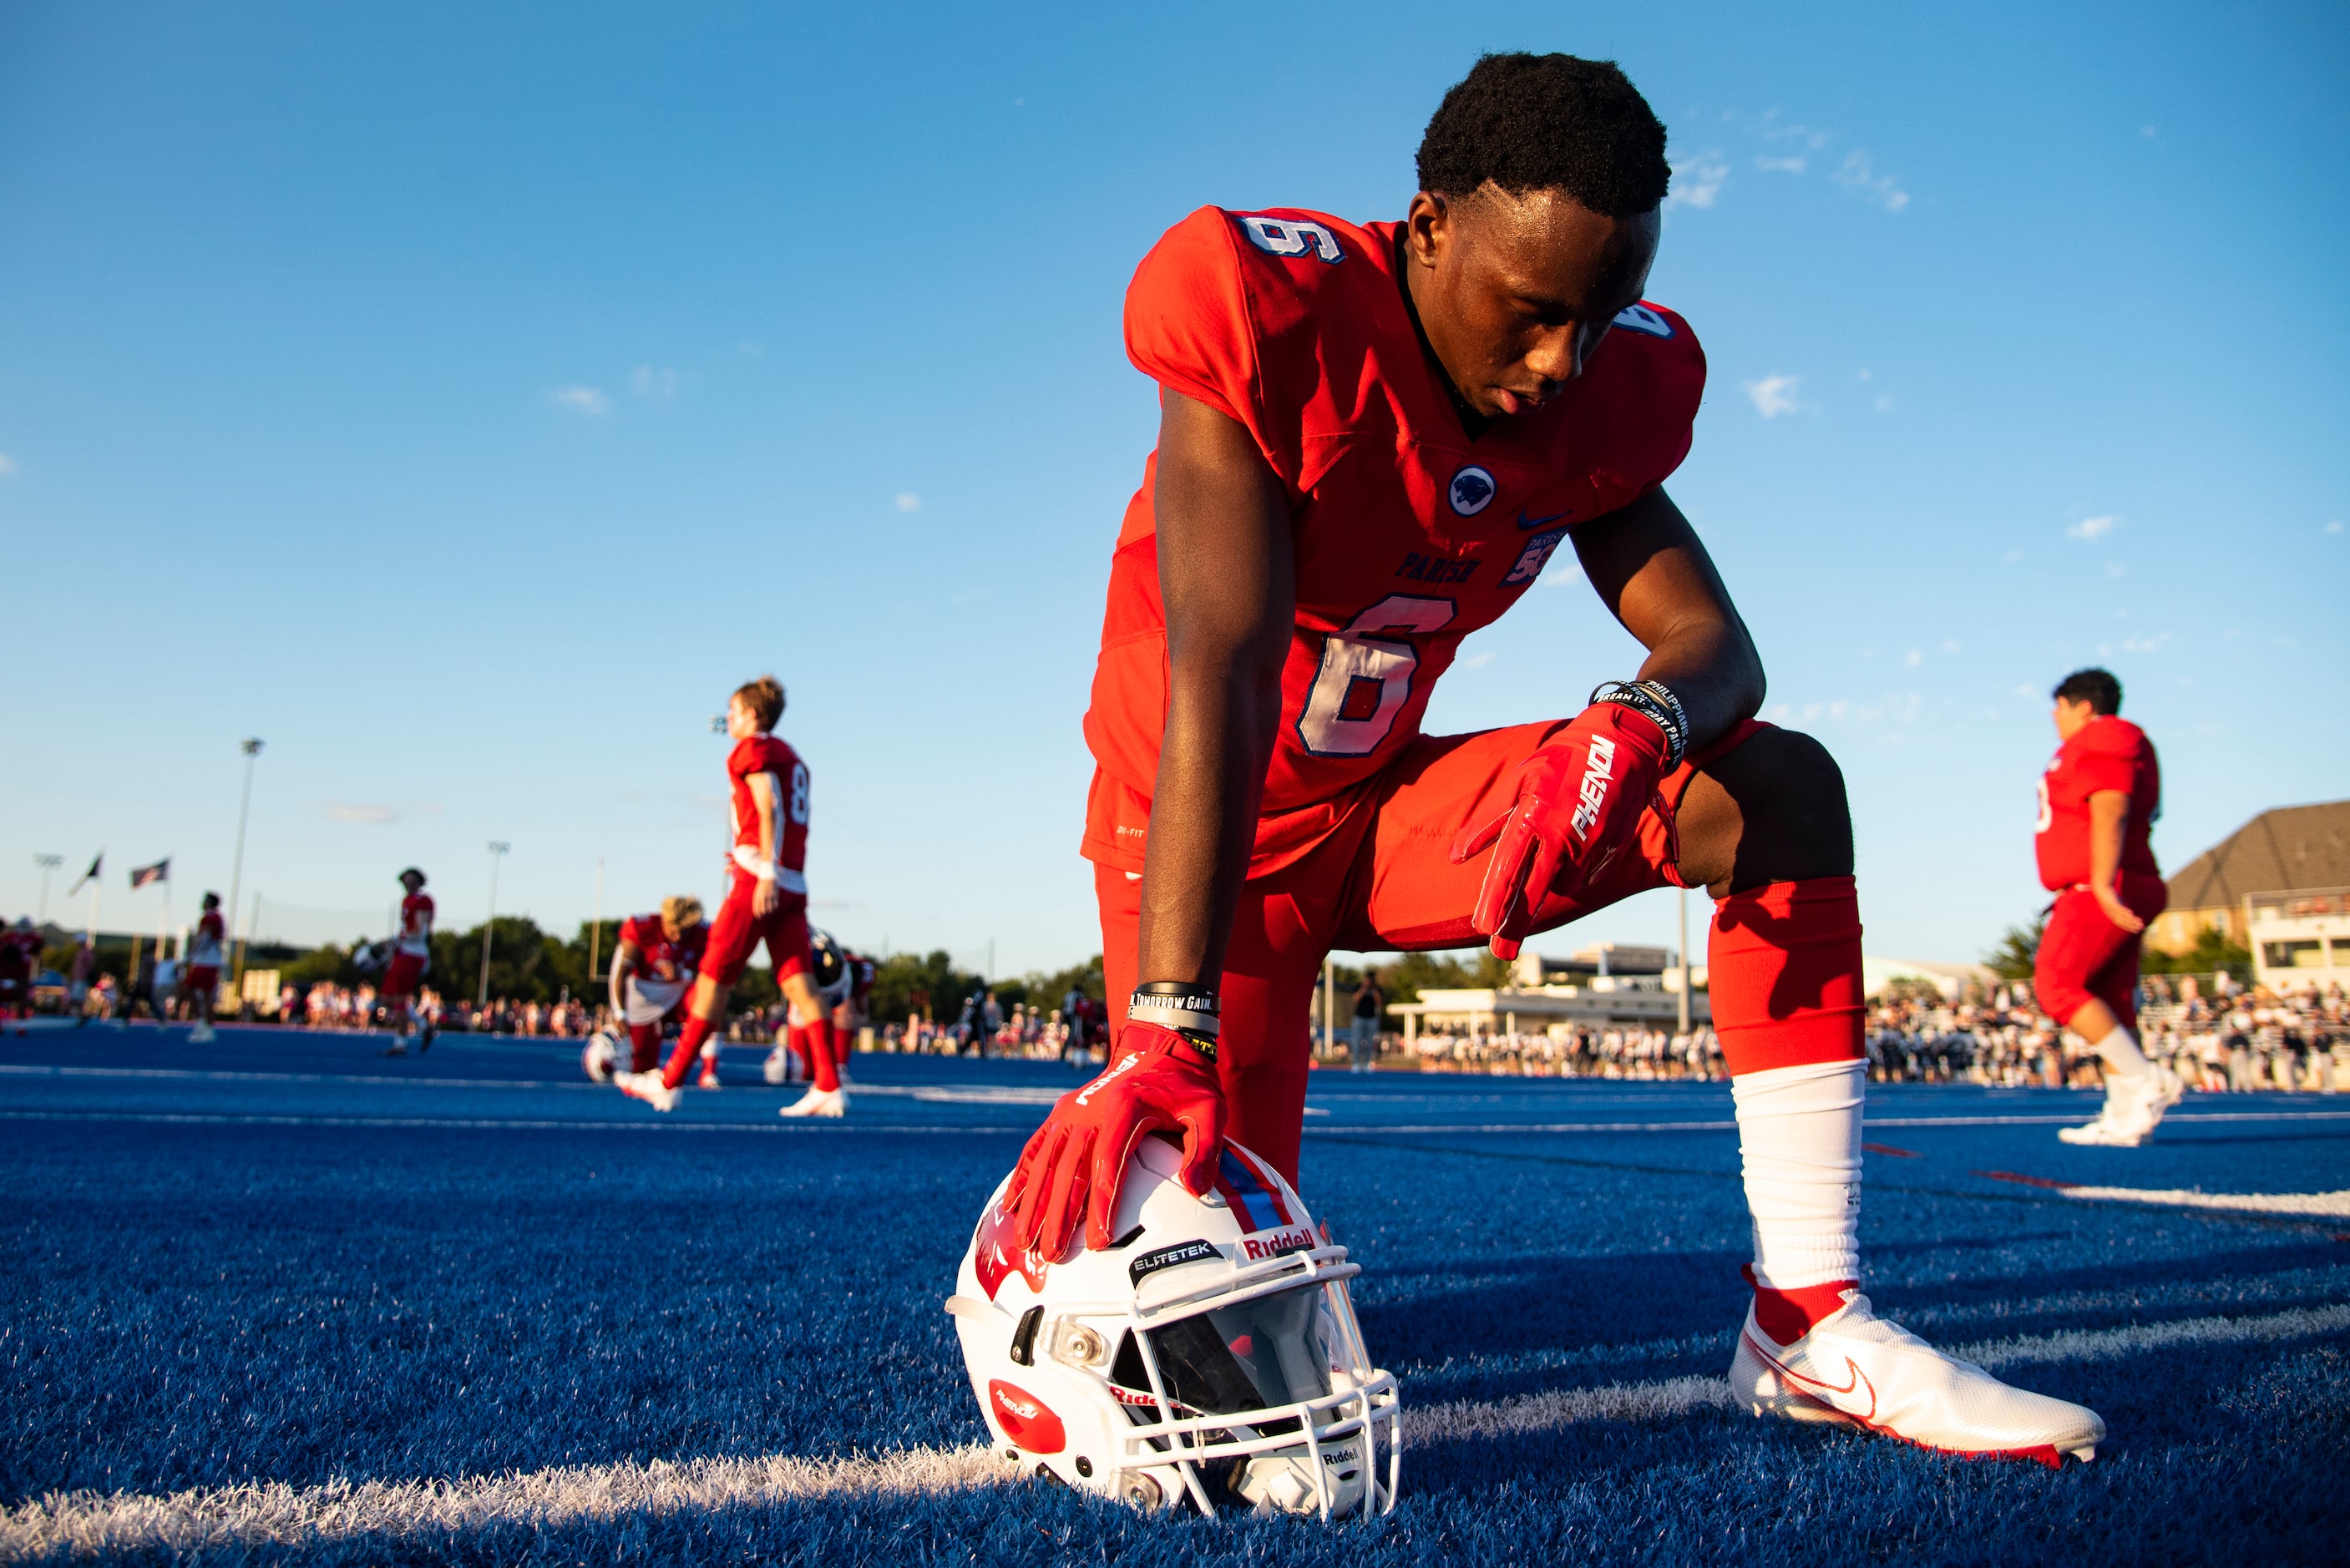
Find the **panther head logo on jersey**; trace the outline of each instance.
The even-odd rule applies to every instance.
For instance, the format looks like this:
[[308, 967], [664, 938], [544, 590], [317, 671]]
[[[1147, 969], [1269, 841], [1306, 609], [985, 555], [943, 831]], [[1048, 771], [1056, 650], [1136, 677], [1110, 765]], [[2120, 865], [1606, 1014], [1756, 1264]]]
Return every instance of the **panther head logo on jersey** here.
[[1457, 471], [1449, 486], [1449, 500], [1453, 510], [1461, 516], [1472, 516], [1482, 511], [1493, 500], [1497, 488], [1490, 472], [1472, 464]]

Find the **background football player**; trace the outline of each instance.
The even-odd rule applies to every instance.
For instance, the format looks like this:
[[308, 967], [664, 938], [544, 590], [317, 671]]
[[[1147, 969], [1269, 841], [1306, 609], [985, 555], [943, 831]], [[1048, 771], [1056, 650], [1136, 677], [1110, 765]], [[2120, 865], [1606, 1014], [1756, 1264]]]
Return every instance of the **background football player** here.
[[625, 1092], [663, 1111], [673, 1109], [681, 1085], [724, 1013], [726, 999], [759, 945], [765, 943], [777, 983], [786, 996], [814, 1020], [811, 1070], [816, 1084], [799, 1103], [783, 1109], [784, 1116], [841, 1116], [847, 1107], [831, 1066], [830, 1009], [820, 1002], [810, 981], [805, 861], [809, 818], [810, 772], [793, 748], [771, 733], [785, 709], [785, 691], [772, 675], [739, 687], [728, 704], [727, 732], [736, 742], [726, 762], [734, 842], [727, 865], [728, 890], [708, 938], [703, 967], [692, 988], [685, 1023], [667, 1062], [658, 1072], [632, 1072], [614, 1077]]
[[213, 1021], [225, 934], [219, 894], [208, 891], [202, 897], [202, 912], [191, 937], [180, 994], [185, 1015], [192, 1021], [190, 1044], [205, 1044], [214, 1039]]
[[608, 977], [612, 1015], [623, 1023], [629, 1048], [629, 1072], [643, 1073], [658, 1065], [664, 1025], [682, 1023], [686, 995], [701, 967], [710, 931], [701, 901], [689, 894], [665, 898], [659, 912], [632, 916], [622, 922]]
[[[1858, 1285], [1863, 982], [1851, 831], [1839, 770], [1816, 741], [1754, 721], [1765, 687], [1759, 654], [1703, 545], [1660, 485], [1689, 451], [1706, 363], [1686, 321], [1643, 300], [1669, 175], [1662, 125], [1615, 66], [1560, 55], [1485, 57], [1437, 109], [1419, 151], [1419, 187], [1403, 222], [1358, 225], [1306, 210], [1199, 211], [1169, 231], [1138, 270], [1125, 305], [1128, 355], [1162, 389], [1160, 439], [1118, 535], [1087, 734], [1097, 763], [1083, 852], [1095, 863], [1116, 1042], [1105, 1074], [1061, 1100], [1024, 1150], [1009, 1189], [1024, 1241], [1056, 1258], [1076, 1239], [1104, 1248], [1128, 1155], [1146, 1129], [1180, 1131], [1188, 1188], [1206, 1192], [1225, 1133], [1295, 1182], [1314, 984], [1326, 951], [1458, 948], [1482, 939], [1507, 958], [1529, 937], [1649, 888], [1705, 887], [1713, 897], [1710, 1000], [1733, 1084], [1756, 1254], [1731, 1386], [1754, 1414], [1856, 1424], [1964, 1453], [2092, 1454], [2104, 1423], [2085, 1408], [2012, 1389], [1874, 1315]], [[1568, 541], [1600, 602], [1648, 651], [1634, 680], [1603, 682], [1574, 716], [1461, 736], [1419, 732], [1430, 692], [1465, 636], [1504, 613]]]
[[396, 1037], [387, 1054], [404, 1054], [411, 1039], [419, 1040], [421, 1051], [429, 1050], [433, 1036], [431, 1028], [418, 1030], [412, 1003], [430, 962], [430, 942], [435, 912], [434, 901], [422, 891], [428, 878], [419, 868], [403, 869], [398, 879], [404, 891], [399, 926], [379, 992], [387, 1024]]
[[2040, 1008], [2094, 1046], [2105, 1068], [2107, 1098], [2096, 1121], [2059, 1132], [2065, 1142], [2126, 1147], [2138, 1145], [2184, 1092], [2177, 1074], [2144, 1056], [2135, 1033], [2142, 932], [2167, 905], [2167, 888], [2150, 846], [2151, 824], [2159, 812], [2159, 767], [2154, 749], [2139, 727], [2119, 717], [2121, 684], [2102, 668], [2074, 671], [2054, 689], [2053, 720], [2062, 743], [2040, 780], [2035, 855], [2043, 886], [2055, 895], [2035, 956], [2034, 991]]

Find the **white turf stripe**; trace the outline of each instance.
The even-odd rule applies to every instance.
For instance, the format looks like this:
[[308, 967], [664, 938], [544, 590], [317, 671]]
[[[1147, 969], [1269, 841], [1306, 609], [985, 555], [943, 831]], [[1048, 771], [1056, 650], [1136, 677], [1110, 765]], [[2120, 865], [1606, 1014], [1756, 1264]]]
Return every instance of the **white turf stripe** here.
[[2116, 1359], [2142, 1352], [2191, 1345], [2241, 1344], [2303, 1337], [2350, 1329], [2350, 1305], [2333, 1305], [2254, 1317], [2208, 1317], [2111, 1330], [2066, 1332], [2044, 1335], [2018, 1337], [1958, 1347], [1953, 1353], [1987, 1368], [2067, 1361]]
[[1004, 1466], [985, 1448], [916, 1449], [881, 1456], [827, 1460], [782, 1457], [570, 1467], [455, 1480], [340, 1483], [306, 1488], [274, 1482], [148, 1497], [135, 1494], [57, 1493], [0, 1513], [0, 1558], [70, 1551], [75, 1556], [270, 1543], [313, 1545], [366, 1536], [425, 1536], [504, 1525], [542, 1528], [648, 1511], [702, 1511], [844, 1495], [915, 1495], [968, 1489], [1001, 1476]]
[[[540, 1528], [646, 1511], [751, 1506], [844, 1495], [914, 1495], [974, 1488], [1003, 1478], [1003, 1467], [988, 1449], [973, 1446], [835, 1459], [766, 1458], [559, 1468], [484, 1478], [300, 1487], [276, 1482], [151, 1496], [87, 1492], [55, 1494], [0, 1512], [0, 1559], [69, 1551], [78, 1555], [272, 1543], [304, 1545], [369, 1536], [397, 1538], [510, 1525]], [[1726, 1381], [1687, 1376], [1667, 1380], [1553, 1392], [1513, 1399], [1405, 1407], [1408, 1445], [1540, 1433], [1587, 1421], [1670, 1418], [1697, 1409], [1733, 1406]], [[1952, 1353], [1988, 1366], [2119, 1358], [2172, 1346], [2283, 1341], [2350, 1328], [2350, 1305], [2251, 1317], [2212, 1317], [2105, 1331], [2072, 1332], [1957, 1346]]]
[[0, 1110], [0, 1121], [406, 1128], [765, 1134], [865, 1133], [948, 1135], [1030, 1135], [1034, 1127], [941, 1124], [887, 1124], [809, 1118], [787, 1122], [776, 1117], [741, 1122], [679, 1120], [652, 1114], [640, 1120], [298, 1116], [295, 1115]]
[[[155, 1068], [130, 1068], [0, 1064], [0, 1076], [302, 1084], [390, 1085], [406, 1088], [497, 1089], [514, 1090], [542, 1089], [612, 1094], [612, 1088], [577, 1078], [553, 1079], [428, 1078], [381, 1074], [370, 1075]], [[1061, 1097], [1066, 1089], [1013, 1087], [858, 1085], [849, 1085], [860, 1095], [951, 1103], [1017, 1105], [1052, 1105]]]
[[2065, 1197], [2086, 1199], [2137, 1202], [2145, 1204], [2228, 1210], [2332, 1217], [2350, 1217], [2350, 1189], [2322, 1193], [2247, 1194], [2211, 1193], [2181, 1189], [2160, 1190], [2107, 1187], [2069, 1186], [2061, 1189]]

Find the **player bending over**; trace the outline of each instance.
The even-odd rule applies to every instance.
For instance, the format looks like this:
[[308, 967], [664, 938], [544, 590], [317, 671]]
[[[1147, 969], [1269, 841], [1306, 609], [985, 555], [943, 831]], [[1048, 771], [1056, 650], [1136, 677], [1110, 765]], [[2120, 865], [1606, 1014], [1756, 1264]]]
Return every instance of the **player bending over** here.
[[702, 971], [692, 986], [687, 1017], [676, 1045], [661, 1070], [615, 1075], [622, 1090], [664, 1112], [673, 1109], [683, 1079], [723, 1014], [726, 999], [760, 942], [764, 941], [779, 987], [810, 1018], [813, 1088], [782, 1115], [839, 1116], [847, 1106], [833, 1068], [829, 1009], [821, 1003], [810, 981], [805, 860], [809, 813], [809, 771], [792, 748], [771, 732], [785, 709], [785, 690], [769, 675], [738, 688], [729, 703], [726, 732], [736, 742], [727, 763], [734, 842], [727, 867], [728, 890], [711, 931]]
[[2034, 990], [2039, 1007], [2093, 1046], [2104, 1064], [2107, 1097], [2097, 1119], [2058, 1134], [2067, 1143], [2134, 1147], [2140, 1143], [2184, 1093], [2177, 1074], [2144, 1056], [2135, 1033], [2142, 932], [2167, 905], [2167, 888], [2150, 846], [2151, 824], [2159, 812], [2159, 766], [2154, 749], [2140, 728], [2118, 716], [2122, 691], [2116, 678], [2100, 668], [2074, 671], [2055, 688], [2053, 718], [2062, 743], [2040, 780], [2035, 852], [2043, 886], [2055, 895], [2035, 956]]
[[701, 968], [710, 932], [701, 901], [689, 894], [664, 898], [659, 913], [632, 916], [622, 922], [608, 979], [612, 1015], [624, 1024], [629, 1046], [629, 1072], [642, 1074], [660, 1065], [660, 1047], [665, 1025], [682, 1023], [687, 992]]
[[385, 1054], [406, 1054], [411, 1040], [418, 1041], [420, 1054], [429, 1050], [434, 1033], [429, 1025], [419, 1030], [414, 1012], [414, 999], [430, 962], [430, 942], [435, 910], [433, 898], [422, 892], [427, 877], [419, 868], [404, 869], [397, 877], [404, 891], [393, 951], [386, 967], [380, 992], [387, 1025], [396, 1037]]
[[[1059, 1102], [1024, 1150], [1008, 1190], [1023, 1242], [1058, 1259], [1076, 1239], [1104, 1249], [1128, 1156], [1145, 1129], [1180, 1129], [1190, 1190], [1206, 1193], [1226, 1134], [1295, 1182], [1308, 1065], [1310, 996], [1327, 950], [1439, 950], [1488, 940], [1494, 954], [1647, 888], [1704, 886], [1716, 901], [1709, 950], [1714, 1023], [1731, 1066], [1756, 1253], [1731, 1381], [1754, 1414], [1858, 1425], [1957, 1453], [2090, 1457], [2105, 1428], [2091, 1410], [2009, 1387], [1872, 1314], [1856, 1258], [1863, 1086], [1861, 948], [1848, 815], [1839, 770], [1815, 740], [1755, 722], [1765, 682], [1756, 649], [1701, 542], [1660, 486], [1689, 450], [1706, 365], [1687, 321], [1643, 299], [1669, 178], [1663, 126], [1615, 66], [1570, 57], [1488, 56], [1446, 98], [1428, 127], [1406, 220], [1361, 225], [1303, 209], [1194, 212], [1142, 261], [1126, 298], [1128, 352], [1162, 388], [1160, 440], [1118, 536], [1087, 734], [1097, 762], [1083, 852], [1094, 861], [1117, 1042], [1105, 1074]], [[1601, 602], [1648, 651], [1634, 680], [1603, 682], [1579, 714], [1467, 735], [1423, 736], [1421, 714], [1463, 638], [1503, 614], [1568, 542]]]

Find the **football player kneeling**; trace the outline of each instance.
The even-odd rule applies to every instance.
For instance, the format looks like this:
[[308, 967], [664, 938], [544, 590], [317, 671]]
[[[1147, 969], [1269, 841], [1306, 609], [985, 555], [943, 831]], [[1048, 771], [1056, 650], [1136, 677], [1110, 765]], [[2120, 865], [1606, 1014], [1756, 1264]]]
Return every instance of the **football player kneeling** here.
[[1399, 1464], [1399, 1398], [1394, 1376], [1370, 1364], [1346, 1283], [1359, 1272], [1272, 1168], [1229, 1142], [1220, 1150], [1212, 1189], [1197, 1198], [1176, 1178], [1182, 1154], [1156, 1134], [1140, 1139], [1118, 1193], [1115, 1245], [1089, 1251], [1079, 1236], [1058, 1260], [1019, 1248], [1000, 1185], [979, 1222], [946, 1308], [954, 1314], [970, 1376], [998, 1452], [1019, 1470], [1153, 1509], [1288, 1511], [1327, 1518], [1387, 1512], [1394, 1504]]

